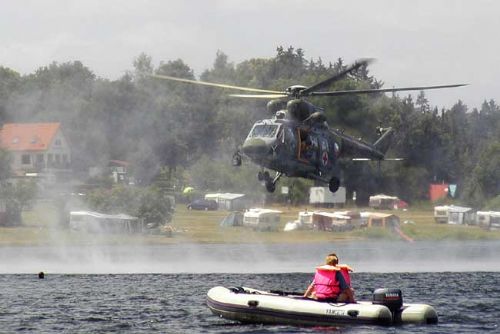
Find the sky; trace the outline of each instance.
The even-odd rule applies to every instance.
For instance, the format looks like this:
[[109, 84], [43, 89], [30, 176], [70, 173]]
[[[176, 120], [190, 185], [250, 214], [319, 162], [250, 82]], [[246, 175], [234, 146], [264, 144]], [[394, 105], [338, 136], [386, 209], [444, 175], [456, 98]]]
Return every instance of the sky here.
[[497, 36], [500, 32], [500, 1], [488, 0], [414, 0], [410, 1], [390, 0], [265, 0], [135, 0], [43, 0], [1, 0], [0, 23], [0, 66], [10, 68], [22, 74], [28, 74], [55, 61], [59, 63], [78, 60], [100, 77], [114, 80], [133, 69], [133, 61], [141, 52], [151, 56], [155, 65], [180, 58], [199, 75], [205, 70], [211, 68], [218, 50], [228, 55], [230, 62], [237, 63], [252, 58], [269, 58], [275, 56], [277, 46], [303, 48], [307, 59], [322, 59], [324, 63], [333, 62], [341, 56], [348, 64], [360, 58], [375, 58], [376, 62], [370, 66], [370, 72], [388, 88], [397, 87], [467, 83], [466, 87], [426, 92], [432, 106], [449, 108], [460, 99], [470, 108], [479, 108], [484, 100], [493, 99], [500, 103], [500, 66], [497, 62], [500, 46]]

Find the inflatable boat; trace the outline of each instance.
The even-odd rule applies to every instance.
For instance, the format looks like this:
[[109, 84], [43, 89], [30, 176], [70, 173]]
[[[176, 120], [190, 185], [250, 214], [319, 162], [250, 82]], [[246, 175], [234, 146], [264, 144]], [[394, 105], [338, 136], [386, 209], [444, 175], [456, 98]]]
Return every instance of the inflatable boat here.
[[207, 294], [207, 305], [213, 313], [223, 318], [247, 323], [304, 325], [321, 326], [351, 324], [372, 324], [387, 325], [411, 323], [416, 324], [434, 324], [438, 322], [438, 317], [434, 307], [424, 304], [403, 304], [401, 289], [380, 289], [374, 290], [372, 301], [359, 301], [355, 303], [339, 303], [323, 302], [303, 297], [298, 293], [279, 291], [262, 291], [245, 287], [232, 287], [228, 288], [219, 286], [210, 289]]

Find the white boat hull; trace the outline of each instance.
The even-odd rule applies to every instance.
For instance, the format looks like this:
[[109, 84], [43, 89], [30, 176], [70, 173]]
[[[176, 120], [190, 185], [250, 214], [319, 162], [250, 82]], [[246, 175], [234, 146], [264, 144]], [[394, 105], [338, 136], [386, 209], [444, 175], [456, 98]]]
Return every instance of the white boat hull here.
[[416, 323], [420, 324], [437, 323], [437, 314], [431, 306], [423, 304], [404, 304], [398, 312], [392, 313], [388, 307], [367, 301], [360, 301], [356, 303], [335, 303], [321, 302], [309, 299], [296, 295], [285, 295], [247, 288], [236, 288], [214, 287], [207, 292], [207, 305], [215, 315], [228, 319], [248, 323], [277, 324], [310, 325], [374, 324], [389, 325], [400, 323]]

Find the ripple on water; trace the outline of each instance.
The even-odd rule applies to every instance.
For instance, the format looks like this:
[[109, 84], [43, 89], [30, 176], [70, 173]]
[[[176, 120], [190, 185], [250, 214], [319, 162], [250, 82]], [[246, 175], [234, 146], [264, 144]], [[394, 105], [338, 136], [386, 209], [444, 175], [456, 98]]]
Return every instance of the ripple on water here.
[[474, 333], [498, 331], [497, 317], [500, 312], [500, 287], [500, 273], [469, 273], [353, 273], [353, 284], [358, 298], [362, 296], [369, 298], [373, 289], [380, 287], [397, 287], [402, 289], [405, 302], [431, 303], [437, 310], [440, 317], [439, 325], [390, 327], [364, 326], [318, 328], [285, 326], [244, 325], [219, 318], [213, 315], [206, 306], [206, 291], [215, 285], [236, 286], [241, 285], [261, 288], [266, 290], [277, 289], [292, 291], [302, 291], [310, 280], [312, 274], [295, 273], [279, 274], [224, 274], [100, 275], [47, 275], [44, 281], [34, 280], [31, 275], [1, 275], [0, 331], [9, 333], [18, 331], [37, 332], [100, 333], [148, 333], [152, 332], [213, 333], [316, 333], [321, 332], [366, 333]]

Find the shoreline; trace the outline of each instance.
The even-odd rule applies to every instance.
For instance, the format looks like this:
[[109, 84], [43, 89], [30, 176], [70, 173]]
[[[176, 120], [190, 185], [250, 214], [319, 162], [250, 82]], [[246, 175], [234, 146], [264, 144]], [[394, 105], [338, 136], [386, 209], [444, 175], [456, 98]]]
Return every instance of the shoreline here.
[[[76, 245], [81, 246], [104, 245], [157, 245], [180, 244], [311, 244], [327, 242], [340, 242], [344, 243], [364, 241], [401, 241], [400, 237], [383, 228], [366, 228], [343, 232], [332, 232], [309, 230], [301, 230], [284, 232], [283, 228], [286, 222], [296, 220], [300, 211], [304, 211], [307, 207], [272, 207], [282, 211], [280, 226], [279, 230], [274, 232], [260, 232], [242, 226], [228, 227], [219, 227], [220, 221], [230, 212], [226, 211], [203, 211], [187, 210], [182, 204], [178, 204], [173, 220], [170, 224], [173, 231], [172, 236], [157, 234], [96, 234], [72, 231], [57, 224], [57, 216], [54, 210], [43, 206], [37, 206], [31, 211], [23, 213], [23, 225], [15, 227], [0, 227], [0, 246], [53, 246]], [[500, 231], [490, 231], [484, 230], [474, 225], [459, 225], [439, 224], [434, 222], [433, 211], [422, 209], [411, 209], [406, 211], [386, 210], [380, 212], [397, 214], [400, 218], [400, 228], [405, 234], [415, 241], [486, 240], [500, 240]], [[361, 212], [364, 208], [350, 208]]]

